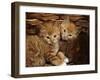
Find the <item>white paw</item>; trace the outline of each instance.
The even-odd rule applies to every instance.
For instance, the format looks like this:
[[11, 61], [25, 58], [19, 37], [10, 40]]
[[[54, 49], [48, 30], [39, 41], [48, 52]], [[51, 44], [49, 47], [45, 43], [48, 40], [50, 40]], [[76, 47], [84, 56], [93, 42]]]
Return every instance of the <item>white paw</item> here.
[[60, 66], [66, 66], [69, 61], [70, 60], [66, 57], [64, 61]]
[[64, 61], [66, 63], [70, 62], [68, 61], [70, 60], [66, 57]]

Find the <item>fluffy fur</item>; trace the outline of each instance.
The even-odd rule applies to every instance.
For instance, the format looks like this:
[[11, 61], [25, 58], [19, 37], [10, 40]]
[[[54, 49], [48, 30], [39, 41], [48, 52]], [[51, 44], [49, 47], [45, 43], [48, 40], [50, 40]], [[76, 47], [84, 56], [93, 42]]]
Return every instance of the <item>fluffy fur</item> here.
[[72, 65], [73, 64], [89, 64], [89, 38], [87, 34], [85, 32], [81, 31], [81, 27], [76, 26], [73, 22], [70, 21], [69, 17], [66, 17], [68, 18], [63, 21], [65, 22], [62, 22], [61, 27], [61, 33], [62, 41], [60, 42], [63, 47], [60, 48], [62, 52], [64, 52], [67, 57], [68, 57], [69, 61], [69, 63], [67, 63]]
[[61, 36], [62, 40], [60, 43], [60, 45], [64, 45], [64, 47], [59, 49], [61, 49], [61, 52], [62, 50], [65, 54], [67, 58], [68, 56], [69, 62], [70, 64], [74, 64], [75, 61], [76, 63], [79, 56], [80, 56], [79, 51], [80, 48], [79, 43], [77, 38], [79, 34], [80, 30], [80, 28], [76, 26], [73, 22], [70, 21], [69, 16], [62, 22], [61, 26], [61, 30], [60, 28], [61, 32]]
[[63, 62], [65, 57], [63, 53], [61, 52], [59, 52], [59, 45], [60, 35], [59, 26], [58, 28], [59, 24], [56, 22], [52, 21], [48, 21], [46, 22], [45, 22], [38, 26], [40, 30], [40, 31], [38, 35], [27, 35], [26, 40], [26, 65], [27, 67], [40, 66], [55, 65], [61, 65]]

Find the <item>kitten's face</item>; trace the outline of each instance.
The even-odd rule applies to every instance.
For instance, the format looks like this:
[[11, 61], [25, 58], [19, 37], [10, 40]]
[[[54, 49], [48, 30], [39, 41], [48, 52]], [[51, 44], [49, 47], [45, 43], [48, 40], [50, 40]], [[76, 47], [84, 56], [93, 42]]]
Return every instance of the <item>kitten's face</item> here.
[[74, 23], [68, 21], [64, 21], [61, 25], [61, 29], [59, 30], [61, 30], [61, 34], [62, 40], [66, 40], [73, 39], [77, 38], [79, 32], [79, 28], [76, 27]]
[[57, 22], [49, 21], [47, 22], [46, 22], [41, 26], [40, 35], [48, 44], [53, 44], [58, 43], [58, 42], [60, 38], [60, 34], [59, 27], [58, 28], [59, 24]]

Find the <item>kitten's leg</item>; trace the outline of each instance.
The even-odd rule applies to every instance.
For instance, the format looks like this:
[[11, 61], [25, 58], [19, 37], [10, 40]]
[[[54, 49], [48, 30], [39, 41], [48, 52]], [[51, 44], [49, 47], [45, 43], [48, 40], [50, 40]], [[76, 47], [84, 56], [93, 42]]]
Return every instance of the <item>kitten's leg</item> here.
[[56, 53], [49, 53], [49, 55], [47, 59], [50, 63], [57, 66], [62, 64], [64, 61], [65, 57], [63, 53], [62, 52], [58, 52], [57, 55], [53, 55]]
[[57, 55], [60, 59], [64, 60], [65, 58], [64, 53], [62, 52], [58, 52]]
[[56, 56], [55, 55], [56, 59], [53, 61], [51, 62], [55, 65], [60, 65], [64, 63], [64, 61], [65, 57], [63, 52], [58, 52]]
[[67, 58], [64, 54], [63, 56], [64, 53], [62, 52], [58, 52], [58, 55], [61, 60], [62, 60], [62, 64], [60, 65], [65, 66], [66, 66], [69, 61], [68, 56]]

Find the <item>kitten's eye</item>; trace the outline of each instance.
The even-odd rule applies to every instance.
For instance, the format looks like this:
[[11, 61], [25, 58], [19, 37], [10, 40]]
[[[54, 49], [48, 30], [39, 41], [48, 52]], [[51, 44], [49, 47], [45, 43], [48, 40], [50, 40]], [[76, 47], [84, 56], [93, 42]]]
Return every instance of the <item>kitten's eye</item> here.
[[64, 31], [65, 32], [66, 32], [65, 28]]
[[50, 37], [48, 36], [45, 38], [50, 39]]
[[56, 38], [56, 35], [54, 35], [54, 38]]

